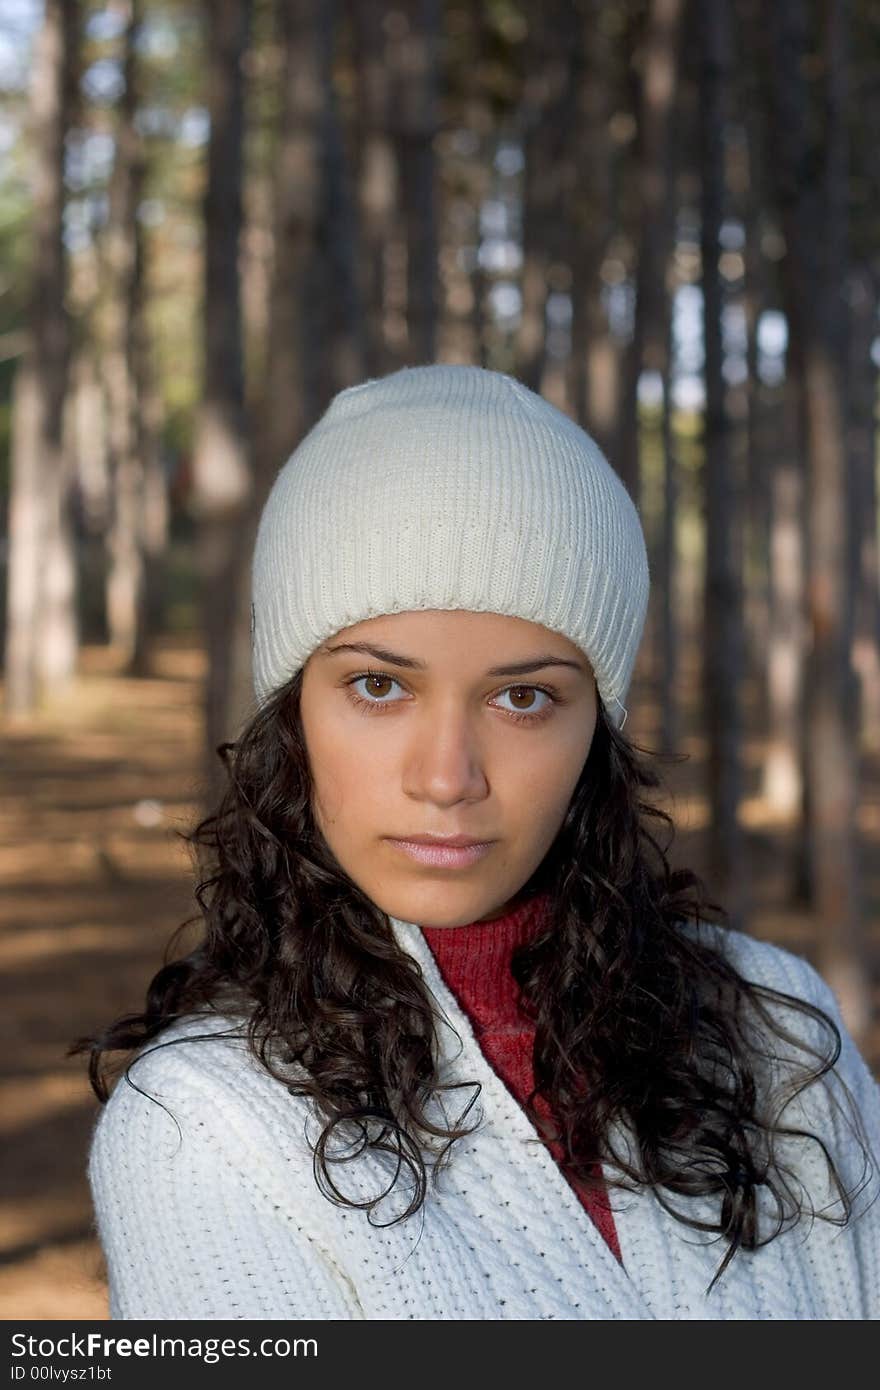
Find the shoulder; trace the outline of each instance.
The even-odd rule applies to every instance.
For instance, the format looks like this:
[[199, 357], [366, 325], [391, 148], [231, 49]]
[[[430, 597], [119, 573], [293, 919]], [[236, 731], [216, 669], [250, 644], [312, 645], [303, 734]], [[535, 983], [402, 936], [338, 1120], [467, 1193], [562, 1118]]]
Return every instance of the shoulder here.
[[122, 1070], [94, 1125], [90, 1155], [90, 1173], [104, 1162], [115, 1166], [132, 1154], [142, 1167], [147, 1154], [153, 1163], [175, 1154], [188, 1142], [194, 1151], [206, 1143], [243, 1162], [273, 1137], [276, 1149], [285, 1151], [285, 1158], [305, 1158], [309, 1151], [304, 1134], [309, 1112], [304, 1098], [291, 1095], [284, 1083], [271, 1076], [248, 1046], [246, 1021], [229, 1015], [190, 1015], [180, 1018], [139, 1049]]
[[781, 946], [752, 936], [742, 931], [712, 922], [683, 920], [677, 924], [684, 934], [717, 952], [748, 982], [789, 996], [823, 1010], [838, 1025], [841, 1021], [839, 1004], [831, 988], [811, 963], [804, 957]]
[[122, 1109], [130, 1110], [137, 1095], [154, 1097], [158, 1100], [179, 1102], [186, 1106], [204, 1096], [216, 1100], [221, 1092], [225, 1101], [232, 1104], [238, 1087], [249, 1071], [246, 1023], [230, 1016], [189, 1014], [178, 1019], [140, 1047], [121, 1071], [102, 1113], [109, 1116]]
[[140, 1050], [119, 1078], [94, 1127], [87, 1169], [98, 1234], [107, 1263], [111, 1318], [184, 1319], [290, 1317], [348, 1318], [359, 1315], [357, 1301], [335, 1256], [335, 1213], [328, 1202], [316, 1202], [311, 1150], [305, 1138], [306, 1099], [291, 1094], [249, 1050], [245, 1024], [217, 1015], [180, 1019]]
[[753, 992], [735, 1002], [736, 1029], [754, 1052], [753, 1062], [760, 1056], [770, 1063], [769, 1083], [775, 1085], [786, 1079], [791, 1067], [797, 1068], [834, 1048], [835, 1039], [819, 1010], [839, 1029], [842, 1025], [836, 999], [827, 984], [805, 958], [785, 948], [720, 923], [683, 919], [675, 924], [683, 936], [726, 963], [744, 983], [758, 987], [757, 997]]
[[838, 1073], [846, 1079], [848, 1071], [864, 1072], [866, 1068], [844, 1023], [836, 995], [815, 967], [804, 957], [783, 947], [718, 923], [682, 921], [678, 925], [690, 938], [715, 951], [747, 982], [771, 993], [759, 995], [764, 1016], [752, 1012], [748, 1021], [760, 1031], [767, 1026], [766, 1014], [786, 1035], [773, 1037], [774, 1060], [780, 1064], [805, 1060], [805, 1045], [811, 1058], [827, 1056], [836, 1049], [837, 1038], [828, 1025], [829, 1020], [841, 1041]]
[[796, 1009], [786, 1000], [762, 1000], [766, 1009], [785, 1031], [772, 1039], [770, 1053], [776, 1078], [788, 1082], [808, 1063], [812, 1071], [820, 1061], [834, 1061], [825, 1074], [794, 1100], [794, 1113], [801, 1111], [835, 1135], [839, 1146], [853, 1153], [856, 1134], [867, 1147], [874, 1160], [874, 1181], [870, 1189], [876, 1191], [880, 1174], [880, 1085], [868, 1066], [844, 1021], [837, 997], [822, 975], [803, 957], [787, 949], [718, 924], [701, 922], [698, 926], [689, 921], [678, 924], [690, 936], [719, 951], [746, 981], [775, 991], [818, 1009], [832, 1023], [835, 1033], [816, 1014]]

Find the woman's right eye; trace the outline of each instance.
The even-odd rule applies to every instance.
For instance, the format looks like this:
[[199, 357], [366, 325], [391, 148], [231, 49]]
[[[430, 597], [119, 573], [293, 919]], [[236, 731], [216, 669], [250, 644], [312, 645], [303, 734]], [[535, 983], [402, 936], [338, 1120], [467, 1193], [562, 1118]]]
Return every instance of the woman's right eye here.
[[[355, 704], [375, 710], [380, 710], [390, 705], [401, 701], [373, 697], [382, 696], [385, 692], [382, 687], [398, 685], [398, 681], [386, 674], [369, 672], [351, 678], [345, 685], [350, 697]], [[353, 688], [361, 682], [366, 682], [367, 693], [362, 695], [355, 692]]]

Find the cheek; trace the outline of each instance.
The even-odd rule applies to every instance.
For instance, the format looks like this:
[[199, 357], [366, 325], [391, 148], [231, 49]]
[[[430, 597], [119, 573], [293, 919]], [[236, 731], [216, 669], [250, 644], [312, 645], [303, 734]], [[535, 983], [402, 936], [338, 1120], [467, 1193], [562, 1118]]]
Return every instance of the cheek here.
[[360, 826], [367, 834], [381, 804], [387, 802], [388, 772], [379, 755], [378, 743], [368, 744], [361, 738], [348, 736], [344, 721], [339, 725], [319, 731], [308, 743], [317, 816], [320, 824], [344, 826], [355, 830]]
[[560, 771], [556, 776], [545, 766], [540, 777], [536, 777], [528, 783], [526, 794], [517, 798], [515, 813], [524, 833], [529, 835], [538, 843], [554, 837], [559, 824], [568, 806], [576, 776], [570, 777]]
[[520, 794], [527, 790], [529, 797], [548, 809], [559, 802], [567, 803], [587, 757], [590, 742], [582, 729], [574, 728], [561, 731], [559, 737], [531, 742], [524, 740], [516, 749], [498, 760], [499, 773], [510, 788], [518, 786]]
[[516, 780], [507, 782], [507, 799], [509, 804], [520, 808], [515, 812], [524, 824], [531, 824], [537, 840], [552, 839], [566, 813], [589, 751], [590, 740], [580, 735], [551, 748], [545, 745], [535, 758], [509, 760], [510, 776]]

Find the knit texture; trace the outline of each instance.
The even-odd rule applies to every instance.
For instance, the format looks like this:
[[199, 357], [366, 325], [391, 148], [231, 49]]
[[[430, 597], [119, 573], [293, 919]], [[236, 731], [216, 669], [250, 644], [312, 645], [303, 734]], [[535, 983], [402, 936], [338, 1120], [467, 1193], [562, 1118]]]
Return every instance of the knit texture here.
[[[541, 893], [504, 914], [452, 928], [421, 927], [445, 981], [470, 1019], [479, 1047], [509, 1089], [524, 1108], [534, 1085], [533, 1054], [535, 1028], [519, 1006], [519, 990], [511, 971], [511, 959], [515, 949], [535, 936], [546, 921], [550, 894]], [[588, 1188], [562, 1167], [575, 1192], [618, 1260], [621, 1256], [611, 1209], [602, 1190]], [[540, 1122], [553, 1126], [552, 1109], [544, 1096], [538, 1095], [534, 1102]], [[557, 1138], [544, 1140], [556, 1160], [563, 1166], [564, 1146]], [[590, 1170], [601, 1179], [601, 1164]]]
[[[833, 1072], [789, 1105], [783, 1120], [820, 1134], [851, 1186], [864, 1182], [849, 1226], [807, 1217], [754, 1252], [739, 1252], [708, 1296], [705, 1291], [724, 1253], [724, 1242], [676, 1221], [649, 1189], [611, 1195], [623, 1266], [615, 1257], [516, 1100], [480, 1051], [466, 1013], [455, 1003], [419, 926], [390, 919], [396, 938], [420, 969], [437, 1005], [442, 1076], [462, 1089], [444, 1093], [443, 1111], [456, 1119], [478, 1091], [466, 1122], [481, 1118], [476, 1132], [452, 1145], [449, 1165], [414, 1218], [387, 1225], [409, 1200], [409, 1192], [383, 1199], [370, 1222], [365, 1211], [333, 1205], [316, 1188], [310, 1145], [321, 1129], [307, 1102], [268, 1076], [248, 1051], [241, 1022], [220, 1017], [181, 1019], [143, 1052], [100, 1113], [92, 1140], [88, 1173], [109, 1278], [111, 1318], [120, 1319], [381, 1319], [385, 1320], [876, 1319], [880, 1314], [880, 1090], [841, 1021], [834, 996], [808, 962], [780, 948], [730, 932], [723, 946], [746, 977], [817, 1003], [836, 1019], [844, 1046]], [[334, 1166], [333, 1182], [356, 1200], [372, 1199], [392, 1186], [397, 1166], [393, 1155], [366, 1150], [355, 1161]], [[840, 1216], [818, 1146], [794, 1137], [781, 1151], [817, 1207]], [[867, 1176], [843, 1109], [841, 1082], [850, 1087], [873, 1152]], [[783, 1019], [817, 1046], [821, 1037], [814, 1021], [785, 1010]], [[717, 1203], [701, 1199], [686, 1205], [697, 1217], [717, 1214]], [[769, 1235], [775, 1211], [773, 1202], [761, 1205], [762, 1228]]]
[[317, 646], [345, 627], [378, 615], [426, 609], [486, 611], [523, 618], [563, 634], [589, 658], [609, 720], [620, 728], [626, 718], [625, 699], [645, 621], [649, 590], [647, 551], [638, 512], [623, 484], [592, 438], [564, 413], [508, 375], [469, 365], [435, 364], [404, 369], [340, 392], [278, 473], [260, 518], [252, 562], [252, 654], [254, 687], [259, 705], [297, 672]]

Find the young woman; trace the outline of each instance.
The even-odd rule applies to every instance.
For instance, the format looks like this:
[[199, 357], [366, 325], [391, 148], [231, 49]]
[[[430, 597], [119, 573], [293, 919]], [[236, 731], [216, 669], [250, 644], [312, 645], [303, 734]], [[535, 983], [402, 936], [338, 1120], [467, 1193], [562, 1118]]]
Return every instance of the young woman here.
[[[205, 923], [199, 946], [155, 974], [143, 1010], [78, 1043], [103, 1108], [93, 1134], [89, 1173], [115, 1319], [865, 1319], [880, 1316], [880, 1090], [842, 1022], [833, 994], [804, 958], [731, 930], [692, 872], [672, 872], [650, 822], [671, 819], [640, 797], [660, 781], [622, 732], [628, 686], [645, 619], [650, 579], [639, 515], [614, 471], [585, 431], [510, 376], [467, 365], [415, 366], [341, 392], [281, 470], [260, 519], [253, 561], [253, 663], [257, 708], [236, 743], [222, 746], [230, 783], [219, 807], [189, 837], [206, 855], [196, 895]], [[137, 1052], [111, 1094], [102, 1068], [106, 1052]]]

